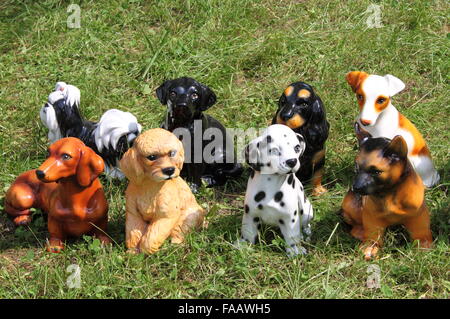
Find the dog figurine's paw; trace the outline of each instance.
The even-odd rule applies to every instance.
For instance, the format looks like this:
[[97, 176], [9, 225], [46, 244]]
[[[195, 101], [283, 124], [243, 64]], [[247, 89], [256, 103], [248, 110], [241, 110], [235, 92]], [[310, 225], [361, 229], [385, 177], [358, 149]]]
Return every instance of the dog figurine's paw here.
[[239, 250], [248, 249], [251, 247], [251, 243], [249, 241], [242, 238], [236, 240], [232, 245], [234, 248]]
[[32, 217], [28, 215], [24, 215], [16, 217], [13, 219], [13, 223], [17, 226], [26, 226], [30, 224], [32, 220]]
[[379, 250], [379, 247], [376, 245], [373, 245], [369, 246], [363, 246], [362, 248], [364, 256], [365, 261], [369, 261], [377, 258], [377, 254]]
[[130, 248], [125, 251], [129, 254], [135, 255], [140, 253], [140, 252], [139, 248]]
[[319, 196], [327, 192], [327, 189], [321, 185], [319, 185], [315, 187], [314, 188], [312, 192], [312, 195], [315, 196]]
[[303, 247], [295, 244], [291, 246], [286, 248], [286, 252], [289, 258], [295, 257], [299, 255], [305, 255], [307, 254], [307, 250]]
[[205, 182], [206, 183], [206, 187], [212, 187], [218, 184], [216, 180], [213, 176], [209, 175], [205, 175], [201, 177], [201, 180]]
[[56, 253], [60, 253], [64, 248], [64, 246], [62, 245], [54, 245], [48, 244], [46, 247], [47, 252]]

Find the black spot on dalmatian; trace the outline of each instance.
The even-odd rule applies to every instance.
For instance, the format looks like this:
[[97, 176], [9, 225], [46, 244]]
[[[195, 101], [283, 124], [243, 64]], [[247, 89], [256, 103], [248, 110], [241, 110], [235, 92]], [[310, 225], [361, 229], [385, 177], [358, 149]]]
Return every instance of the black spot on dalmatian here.
[[285, 203], [283, 202], [281, 202], [280, 205], [282, 207], [284, 207]]
[[294, 216], [298, 215], [297, 214], [297, 210], [294, 211]]
[[258, 142], [256, 146], [257, 146], [258, 149], [260, 147], [260, 143]]
[[261, 191], [257, 193], [254, 198], [255, 201], [258, 202], [265, 198], [266, 195], [264, 191]]
[[270, 181], [271, 181], [271, 178], [269, 176], [267, 180]]
[[292, 247], [296, 246], [296, 244], [291, 244], [290, 247]]
[[271, 143], [272, 142], [272, 138], [269, 134], [266, 139], [267, 139], [267, 143]]
[[280, 191], [279, 191], [275, 194], [274, 199], [276, 202], [280, 202], [281, 201], [283, 197], [283, 193]]
[[258, 223], [260, 219], [258, 218], [260, 217], [255, 217], [254, 220], [255, 223]]
[[302, 186], [300, 186], [301, 191], [303, 192], [304, 190]]
[[293, 179], [292, 186], [295, 190], [295, 179]]
[[271, 167], [271, 163], [269, 161], [266, 165], [269, 167]]
[[290, 174], [287, 181], [289, 185], [291, 185], [294, 179], [294, 174]]
[[244, 209], [246, 214], [247, 213], [249, 212], [249, 206], [247, 205], [245, 205]]
[[261, 204], [259, 204], [258, 207], [258, 209], [262, 210], [263, 209], [263, 205]]
[[259, 231], [261, 229], [262, 225], [261, 223], [258, 223], [257, 227]]
[[279, 222], [280, 224], [284, 224], [284, 221], [280, 219]]
[[292, 219], [292, 223], [295, 223], [295, 219]]
[[303, 209], [300, 210], [300, 215], [303, 215]]

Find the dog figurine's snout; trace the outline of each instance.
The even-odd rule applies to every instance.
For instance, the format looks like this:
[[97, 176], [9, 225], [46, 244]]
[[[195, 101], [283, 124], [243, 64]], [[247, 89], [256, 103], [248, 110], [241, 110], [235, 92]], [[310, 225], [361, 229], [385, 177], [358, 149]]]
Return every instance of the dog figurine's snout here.
[[294, 168], [295, 167], [297, 163], [297, 159], [295, 158], [291, 158], [293, 159], [286, 160], [286, 164], [291, 168]]
[[171, 176], [175, 171], [175, 167], [166, 167], [168, 168], [163, 168], [162, 170], [163, 174], [168, 175], [166, 176]]
[[40, 170], [36, 170], [36, 175], [39, 180], [41, 180], [45, 178], [45, 175], [44, 171]]
[[282, 110], [284, 111], [280, 112], [280, 116], [281, 120], [282, 120], [286, 122], [293, 117], [294, 114], [293, 109], [293, 108], [289, 108], [289, 110]]
[[372, 122], [369, 120], [362, 119], [360, 120], [363, 125], [366, 126], [370, 125]]

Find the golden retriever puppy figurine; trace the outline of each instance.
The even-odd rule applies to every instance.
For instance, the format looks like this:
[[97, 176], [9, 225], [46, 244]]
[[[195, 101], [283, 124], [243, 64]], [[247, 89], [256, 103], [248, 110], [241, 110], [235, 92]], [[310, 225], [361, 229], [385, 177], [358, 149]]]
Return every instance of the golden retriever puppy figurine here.
[[180, 243], [184, 241], [184, 236], [190, 229], [200, 227], [203, 223], [205, 212], [198, 204], [188, 185], [179, 175], [183, 165], [184, 157], [184, 150], [182, 144], [174, 134], [161, 128], [155, 128], [147, 131], [138, 136], [133, 145], [124, 155], [120, 162], [120, 168], [130, 182], [126, 191], [126, 245], [130, 253], [143, 252], [149, 254], [156, 252], [167, 238], [171, 237], [172, 243]]

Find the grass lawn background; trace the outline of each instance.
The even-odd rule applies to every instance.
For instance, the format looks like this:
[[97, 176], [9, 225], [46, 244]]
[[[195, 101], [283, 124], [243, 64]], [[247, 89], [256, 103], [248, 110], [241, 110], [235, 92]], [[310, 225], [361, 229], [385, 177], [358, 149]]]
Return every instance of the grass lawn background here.
[[[19, 173], [39, 166], [46, 156], [47, 131], [40, 122], [38, 113], [57, 81], [65, 81], [81, 88], [81, 111], [88, 119], [97, 120], [106, 109], [117, 108], [132, 112], [145, 129], [158, 127], [165, 111], [153, 92], [163, 80], [183, 76], [194, 77], [215, 91], [219, 101], [208, 112], [228, 127], [267, 127], [276, 109], [278, 96], [289, 83], [300, 80], [311, 84], [324, 102], [331, 128], [327, 146], [325, 183], [330, 192], [318, 198], [311, 198], [316, 215], [309, 255], [293, 259], [286, 258], [282, 239], [275, 229], [264, 229], [260, 243], [244, 250], [236, 250], [231, 246], [239, 234], [247, 175], [220, 188], [201, 190], [196, 199], [209, 211], [207, 218], [209, 228], [189, 235], [185, 244], [176, 246], [167, 242], [158, 253], [151, 256], [130, 256], [124, 252], [124, 193], [126, 182], [102, 180], [109, 203], [110, 234], [117, 243], [105, 249], [88, 237], [70, 243], [62, 254], [48, 254], [42, 249], [47, 235], [44, 218], [37, 211], [31, 228], [12, 229], [3, 214], [0, 218], [0, 298], [155, 298], [448, 298], [450, 286], [449, 271], [449, 96], [449, 5], [445, 0], [355, 1], [212, 0], [194, 1], [141, 1], [135, 0], [77, 1], [81, 8], [81, 29], [68, 29], [67, 22], [69, 1], [7, 1], [0, 2], [0, 209], [7, 189]], [[352, 70], [361, 70], [382, 75], [390, 73], [405, 81], [406, 89], [393, 98], [393, 104], [416, 125], [427, 141], [441, 176], [440, 185], [426, 192], [427, 204], [431, 211], [435, 249], [426, 253], [415, 250], [401, 227], [387, 231], [385, 247], [374, 264], [380, 267], [381, 289], [367, 289], [368, 263], [362, 260], [357, 241], [350, 236], [336, 213], [352, 179], [356, 144], [352, 123], [358, 112], [356, 100], [345, 80], [345, 74]], [[382, 28], [368, 28], [366, 24], [369, 4], [381, 5]], [[66, 269], [72, 263], [81, 267], [81, 289], [69, 289], [65, 281], [70, 274]]]

